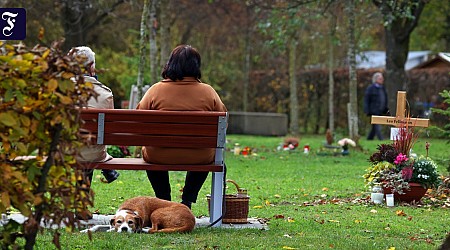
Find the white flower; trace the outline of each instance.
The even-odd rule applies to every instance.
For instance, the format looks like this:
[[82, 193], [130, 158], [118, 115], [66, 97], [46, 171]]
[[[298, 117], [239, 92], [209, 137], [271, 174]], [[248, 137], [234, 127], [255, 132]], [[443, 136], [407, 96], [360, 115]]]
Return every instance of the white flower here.
[[354, 148], [356, 145], [356, 143], [352, 140], [348, 138], [344, 138], [340, 140], [339, 139], [338, 143], [340, 146], [349, 145], [353, 146]]

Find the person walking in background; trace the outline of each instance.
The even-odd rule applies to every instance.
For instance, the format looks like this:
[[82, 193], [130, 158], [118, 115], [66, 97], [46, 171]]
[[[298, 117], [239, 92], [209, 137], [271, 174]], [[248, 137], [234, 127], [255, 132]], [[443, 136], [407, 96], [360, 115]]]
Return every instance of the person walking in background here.
[[[180, 111], [228, 111], [216, 91], [209, 85], [200, 81], [201, 75], [201, 57], [197, 50], [189, 45], [178, 45], [171, 53], [168, 61], [164, 67], [161, 75], [163, 80], [151, 86], [138, 104], [136, 109], [153, 110]], [[142, 149], [143, 158], [146, 162], [160, 164], [208, 164], [213, 162], [215, 154], [215, 149], [205, 148], [196, 149], [176, 148], [165, 148], [144, 146]], [[198, 194], [208, 175], [208, 172], [187, 172], [182, 197], [182, 203], [191, 208], [191, 204], [196, 202]], [[157, 197], [161, 199], [171, 200], [171, 190], [168, 171], [146, 171], [149, 180]]]
[[[114, 109], [113, 94], [110, 88], [99, 82], [95, 70], [95, 54], [89, 47], [83, 46], [72, 48], [72, 50], [68, 54], [78, 59], [85, 68], [88, 74], [83, 76], [85, 82], [89, 82], [93, 84], [93, 89], [99, 95], [96, 97], [91, 97], [88, 101], [88, 108], [110, 109]], [[108, 154], [104, 145], [89, 145], [91, 146], [86, 146], [80, 149], [80, 153], [78, 159], [81, 162], [104, 162], [112, 159], [113, 157]], [[120, 174], [114, 170], [103, 169], [102, 171], [107, 183], [110, 183], [117, 179]], [[85, 172], [90, 182], [92, 182], [93, 170]]]
[[[389, 112], [388, 105], [388, 99], [386, 90], [384, 86], [384, 78], [381, 72], [378, 72], [373, 75], [372, 80], [372, 84], [368, 86], [365, 92], [364, 99], [364, 111], [368, 116], [377, 115], [385, 115]], [[371, 130], [367, 138], [369, 140], [373, 140], [376, 135], [379, 140], [383, 140], [383, 136], [381, 132], [381, 125], [377, 124], [372, 124]]]

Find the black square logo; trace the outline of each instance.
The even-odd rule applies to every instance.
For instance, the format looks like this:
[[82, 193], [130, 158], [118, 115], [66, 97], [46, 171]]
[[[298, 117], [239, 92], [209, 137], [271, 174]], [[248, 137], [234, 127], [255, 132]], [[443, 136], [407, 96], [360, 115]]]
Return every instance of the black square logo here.
[[24, 40], [26, 37], [26, 10], [23, 8], [0, 8], [0, 13], [1, 17], [0, 22], [0, 40]]

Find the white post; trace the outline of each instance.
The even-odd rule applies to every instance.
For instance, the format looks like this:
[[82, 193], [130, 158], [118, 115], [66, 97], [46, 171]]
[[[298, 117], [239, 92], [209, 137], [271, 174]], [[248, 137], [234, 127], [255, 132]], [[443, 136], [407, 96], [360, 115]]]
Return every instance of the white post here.
[[[223, 181], [224, 177], [224, 172], [213, 172], [212, 175], [211, 197], [210, 204], [210, 223], [212, 223], [219, 219], [222, 215], [223, 201], [223, 195], [224, 185]], [[222, 219], [221, 219], [212, 227], [220, 227], [222, 224]]]

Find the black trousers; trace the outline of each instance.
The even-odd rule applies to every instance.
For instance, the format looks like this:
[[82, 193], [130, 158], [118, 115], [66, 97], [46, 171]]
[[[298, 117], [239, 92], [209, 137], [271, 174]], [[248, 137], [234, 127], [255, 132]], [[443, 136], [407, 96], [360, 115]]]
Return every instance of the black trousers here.
[[381, 130], [381, 125], [377, 124], [372, 124], [371, 130], [367, 138], [369, 140], [373, 140], [376, 135], [379, 140], [383, 140], [383, 136]]
[[[183, 187], [182, 201], [189, 201], [195, 203], [197, 199], [200, 190], [207, 178], [209, 172], [192, 172], [188, 171], [186, 175], [184, 189]], [[170, 201], [171, 199], [171, 189], [169, 179], [169, 175], [168, 171], [147, 171], [147, 176], [151, 184], [157, 198], [158, 198]]]

